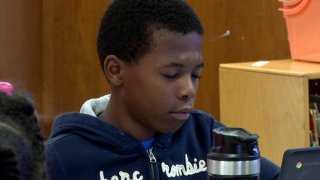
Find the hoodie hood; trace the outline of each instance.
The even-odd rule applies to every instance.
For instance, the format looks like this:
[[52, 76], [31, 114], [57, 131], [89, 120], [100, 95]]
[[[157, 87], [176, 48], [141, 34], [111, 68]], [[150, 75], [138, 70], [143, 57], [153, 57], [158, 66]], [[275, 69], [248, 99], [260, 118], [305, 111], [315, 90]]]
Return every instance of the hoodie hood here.
[[111, 96], [112, 95], [108, 94], [98, 98], [90, 99], [85, 102], [80, 109], [80, 113], [87, 114], [96, 117], [100, 115], [104, 110], [106, 108]]

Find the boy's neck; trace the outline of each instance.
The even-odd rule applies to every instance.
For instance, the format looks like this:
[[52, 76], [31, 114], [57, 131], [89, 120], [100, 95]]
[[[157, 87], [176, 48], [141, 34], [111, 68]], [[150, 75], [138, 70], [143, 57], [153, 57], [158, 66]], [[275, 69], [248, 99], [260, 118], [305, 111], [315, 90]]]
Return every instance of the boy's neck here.
[[148, 129], [140, 124], [134, 119], [132, 119], [129, 115], [126, 110], [122, 105], [122, 103], [116, 103], [121, 101], [115, 100], [114, 96], [112, 95], [108, 104], [106, 108], [99, 117], [99, 118], [117, 128], [118, 128], [134, 137], [142, 141], [147, 140], [153, 138], [156, 133], [155, 131], [152, 131]]

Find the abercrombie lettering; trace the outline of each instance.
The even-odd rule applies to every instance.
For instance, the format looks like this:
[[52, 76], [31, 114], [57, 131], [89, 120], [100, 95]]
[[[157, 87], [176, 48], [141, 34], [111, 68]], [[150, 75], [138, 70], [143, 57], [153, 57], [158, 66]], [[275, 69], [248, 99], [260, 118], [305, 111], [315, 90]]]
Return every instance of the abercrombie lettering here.
[[[164, 162], [161, 163], [161, 168], [163, 173], [169, 178], [171, 178], [183, 176], [188, 176], [203, 172], [205, 172], [207, 169], [205, 160], [198, 160], [195, 157], [191, 163], [190, 161], [187, 154], [185, 154], [185, 160], [184, 164], [177, 164], [169, 166], [169, 165]], [[112, 176], [113, 177], [105, 177], [104, 172], [100, 170], [100, 180], [144, 180], [144, 178], [139, 171], [134, 171], [131, 176], [131, 174], [126, 172], [121, 171], [117, 174]]]
[[189, 160], [187, 154], [185, 154], [185, 164], [182, 164], [172, 165], [171, 168], [166, 163], [162, 162], [161, 164], [162, 172], [166, 173], [167, 177], [172, 177], [187, 176], [199, 173], [207, 170], [206, 163], [206, 162], [207, 161], [194, 159], [193, 165]]

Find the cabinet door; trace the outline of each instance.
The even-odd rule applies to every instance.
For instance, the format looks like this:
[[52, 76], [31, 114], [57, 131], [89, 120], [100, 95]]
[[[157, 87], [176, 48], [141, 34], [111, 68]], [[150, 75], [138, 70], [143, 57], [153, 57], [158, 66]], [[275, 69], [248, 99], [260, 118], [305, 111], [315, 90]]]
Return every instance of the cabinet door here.
[[260, 135], [259, 144], [262, 156], [266, 157], [279, 165], [281, 164], [283, 152], [288, 148], [303, 147], [309, 146], [309, 137], [308, 133], [309, 129], [308, 116], [308, 79], [301, 77], [268, 73], [225, 69], [220, 69], [220, 105], [221, 121], [228, 126], [235, 127], [242, 127], [253, 133]]

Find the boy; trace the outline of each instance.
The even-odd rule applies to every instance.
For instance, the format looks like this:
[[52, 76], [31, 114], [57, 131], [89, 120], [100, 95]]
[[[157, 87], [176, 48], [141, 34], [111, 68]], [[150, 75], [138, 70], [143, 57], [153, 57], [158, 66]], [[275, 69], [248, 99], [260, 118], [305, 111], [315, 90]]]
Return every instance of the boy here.
[[[83, 105], [80, 113], [68, 113], [58, 117], [53, 127], [53, 131], [47, 145], [47, 150], [49, 161], [49, 175], [52, 180], [77, 179], [124, 180], [148, 180], [167, 179], [196, 180], [207, 179], [206, 166], [206, 156], [212, 146], [211, 130], [222, 125], [206, 113], [192, 109], [197, 91], [198, 83], [203, 65], [202, 54], [202, 41], [203, 28], [195, 13], [183, 0], [114, 0], [107, 10], [101, 22], [97, 45], [99, 57], [104, 74], [111, 87], [111, 94], [100, 98], [90, 100]], [[278, 167], [262, 158], [262, 168], [261, 179], [271, 179], [276, 178], [279, 172]]]

